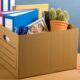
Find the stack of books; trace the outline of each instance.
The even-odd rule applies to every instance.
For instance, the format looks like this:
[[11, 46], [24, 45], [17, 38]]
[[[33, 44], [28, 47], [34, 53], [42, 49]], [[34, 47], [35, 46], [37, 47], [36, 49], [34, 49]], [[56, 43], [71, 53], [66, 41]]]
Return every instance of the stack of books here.
[[9, 11], [13, 10], [13, 6], [15, 6], [15, 0], [0, 0], [0, 11]]

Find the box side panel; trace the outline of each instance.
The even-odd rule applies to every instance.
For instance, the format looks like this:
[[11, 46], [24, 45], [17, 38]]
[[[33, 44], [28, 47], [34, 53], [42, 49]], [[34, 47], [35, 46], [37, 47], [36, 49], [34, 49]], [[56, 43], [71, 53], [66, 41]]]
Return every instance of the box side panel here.
[[[2, 26], [0, 26], [0, 34], [1, 32], [0, 37], [0, 64], [13, 74], [15, 76], [19, 75], [18, 74], [17, 71], [18, 73], [17, 68], [17, 63], [18, 49], [18, 36], [16, 35], [15, 34], [4, 27]], [[9, 42], [5, 40], [5, 39], [4, 35], [8, 36], [10, 39], [10, 41]]]
[[[76, 29], [72, 29], [74, 30], [70, 30], [57, 33], [54, 33], [54, 36], [52, 33], [52, 37], [51, 42], [52, 42], [51, 47], [52, 45], [51, 52], [51, 59], [50, 57], [51, 61], [51, 69], [50, 67], [51, 71], [52, 72], [63, 71], [64, 70], [75, 69], [77, 64], [77, 59], [78, 45], [77, 46], [78, 42], [78, 30]], [[55, 64], [54, 62], [55, 59]]]
[[[17, 70], [16, 61], [16, 55], [14, 58], [13, 55], [5, 48], [3, 48], [0, 44], [0, 65], [1, 65], [9, 71], [12, 72], [10, 73], [14, 75], [12, 76], [16, 76], [17, 74]], [[15, 60], [12, 59], [14, 59], [15, 57]]]
[[18, 35], [12, 32], [3, 26], [0, 25], [0, 38], [15, 48], [17, 48], [18, 40]]
[[50, 39], [50, 34], [44, 35], [44, 33], [42, 37], [42, 34], [38, 35], [36, 35], [32, 36], [34, 35], [26, 36], [25, 35], [20, 37], [20, 41], [19, 45], [20, 43], [19, 48], [20, 46], [19, 52], [20, 50], [18, 58], [19, 62], [18, 64], [19, 66], [18, 65], [19, 71], [19, 78], [29, 77], [35, 75], [44, 74], [49, 72], [50, 66], [50, 61], [49, 60], [50, 56], [49, 52], [50, 54], [50, 41], [49, 43]]
[[17, 77], [21, 78], [28, 77], [32, 76], [45, 74], [59, 71], [67, 70], [76, 68], [77, 52], [78, 35], [78, 31], [75, 27], [75, 29], [72, 29], [64, 31], [57, 31], [46, 33], [39, 34], [33, 35], [26, 35], [28, 36], [24, 35], [20, 36], [19, 48], [19, 52], [18, 59], [19, 57], [18, 61], [19, 60], [18, 64], [19, 76]]
[[15, 76], [17, 79], [18, 73], [18, 49], [14, 49], [13, 47], [8, 44], [2, 45], [6, 42], [2, 42], [2, 39], [0, 39], [0, 65], [1, 65], [9, 71], [12, 72], [10, 73], [14, 75], [12, 76]]

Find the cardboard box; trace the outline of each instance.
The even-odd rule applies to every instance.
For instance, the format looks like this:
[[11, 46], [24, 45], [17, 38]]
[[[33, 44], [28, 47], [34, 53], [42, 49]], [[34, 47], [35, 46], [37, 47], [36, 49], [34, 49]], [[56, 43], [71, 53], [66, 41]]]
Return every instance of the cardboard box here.
[[[39, 75], [51, 73], [61, 71], [68, 70], [76, 68], [77, 61], [77, 57], [78, 41], [78, 29], [75, 27], [70, 25], [71, 29], [66, 30], [62, 31], [47, 32], [39, 34], [29, 35], [19, 35], [19, 36], [2, 26], [0, 26], [0, 63], [13, 74], [17, 78], [22, 78], [34, 76]], [[9, 39], [9, 41], [4, 40], [6, 35]]]

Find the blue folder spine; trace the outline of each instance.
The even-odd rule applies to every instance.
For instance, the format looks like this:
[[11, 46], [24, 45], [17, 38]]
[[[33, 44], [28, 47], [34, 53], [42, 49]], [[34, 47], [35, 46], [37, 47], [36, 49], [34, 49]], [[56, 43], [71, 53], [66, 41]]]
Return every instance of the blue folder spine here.
[[38, 13], [39, 13], [38, 9], [32, 9], [34, 10], [30, 12], [22, 15], [16, 16], [13, 17], [13, 16], [6, 15], [5, 18], [10, 19], [11, 19], [13, 23], [12, 24], [12, 31], [16, 33], [20, 33], [18, 32], [20, 29], [20, 27], [23, 27], [23, 29], [28, 25], [33, 22], [37, 20], [38, 18]]

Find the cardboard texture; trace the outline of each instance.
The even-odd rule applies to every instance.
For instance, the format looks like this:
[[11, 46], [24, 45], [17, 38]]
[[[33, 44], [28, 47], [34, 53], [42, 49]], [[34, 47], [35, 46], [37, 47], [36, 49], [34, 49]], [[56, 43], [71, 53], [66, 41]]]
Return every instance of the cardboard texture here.
[[0, 65], [0, 79], [3, 80], [80, 80], [80, 54], [77, 54], [77, 68], [79, 69], [76, 69], [65, 71], [55, 73], [49, 74], [38, 76], [28, 78], [20, 79], [15, 79], [15, 78], [10, 72]]
[[[50, 73], [61, 71], [72, 69], [74, 69], [76, 68], [77, 60], [77, 55], [78, 39], [78, 29], [76, 27], [72, 26], [71, 29], [66, 30], [62, 31], [47, 32], [39, 34], [29, 35], [17, 35], [9, 30], [2, 26], [0, 26], [0, 57], [0, 63], [12, 73], [17, 78], [22, 78], [34, 76], [39, 75]], [[8, 42], [5, 40], [4, 35], [8, 36], [10, 39], [10, 41]]]
[[38, 8], [39, 10], [39, 18], [42, 18], [42, 12], [44, 11], [48, 11], [49, 5], [47, 4], [31, 4], [29, 5], [16, 5], [14, 8], [14, 10], [17, 10], [28, 9]]

